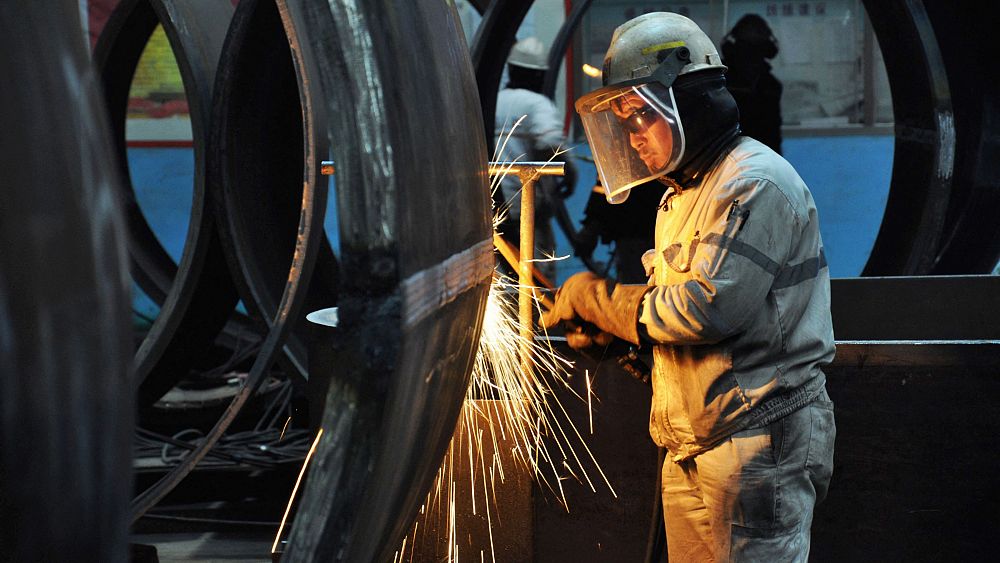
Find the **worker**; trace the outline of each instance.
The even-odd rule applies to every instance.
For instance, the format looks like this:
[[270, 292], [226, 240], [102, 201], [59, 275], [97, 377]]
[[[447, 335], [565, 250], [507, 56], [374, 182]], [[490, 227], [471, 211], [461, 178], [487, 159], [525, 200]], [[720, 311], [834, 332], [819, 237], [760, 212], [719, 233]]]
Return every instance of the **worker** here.
[[767, 23], [760, 15], [750, 13], [743, 16], [721, 42], [721, 53], [723, 62], [728, 68], [726, 76], [727, 86], [736, 101], [739, 110], [741, 130], [744, 134], [764, 143], [778, 153], [782, 153], [781, 115], [780, 104], [783, 88], [782, 83], [773, 75], [769, 61], [778, 54], [778, 42]]
[[580, 98], [576, 103], [609, 202], [622, 202], [632, 188], [657, 177], [667, 187], [658, 209], [654, 249], [643, 257], [652, 275], [649, 286], [617, 284], [586, 271], [573, 275], [559, 289], [553, 307], [541, 320], [546, 327], [567, 320], [567, 341], [576, 348], [608, 334], [640, 346], [651, 345], [654, 359], [650, 435], [668, 454], [662, 469], [662, 499], [670, 561], [807, 561], [814, 505], [825, 497], [832, 471], [835, 422], [822, 368], [834, 358], [829, 282], [815, 205], [806, 185], [788, 162], [757, 140], [739, 135], [737, 106], [727, 88], [718, 51], [704, 32], [690, 19], [671, 13], [649, 13], [626, 22], [615, 31], [603, 65], [604, 87]]
[[[557, 198], [566, 198], [572, 195], [577, 177], [576, 169], [568, 154], [556, 154], [566, 149], [560, 112], [552, 100], [541, 93], [547, 68], [547, 50], [537, 37], [529, 37], [517, 42], [512, 49], [507, 65], [509, 81], [497, 95], [495, 142], [498, 150], [497, 159], [501, 161], [565, 161], [565, 174], [561, 178], [543, 177], [535, 183], [535, 239], [537, 266], [551, 280], [555, 280], [555, 261], [545, 259], [555, 255], [555, 240], [552, 222]], [[504, 199], [508, 204], [505, 221], [500, 228], [502, 235], [516, 244], [519, 240], [520, 208], [520, 181], [512, 175], [502, 179], [501, 186]], [[513, 126], [523, 117], [519, 125]]]

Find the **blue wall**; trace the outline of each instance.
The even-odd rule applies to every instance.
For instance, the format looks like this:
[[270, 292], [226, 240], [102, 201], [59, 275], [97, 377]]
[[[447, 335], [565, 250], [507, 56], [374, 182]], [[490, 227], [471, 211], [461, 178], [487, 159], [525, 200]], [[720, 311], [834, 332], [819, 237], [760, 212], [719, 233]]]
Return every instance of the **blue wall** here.
[[[194, 159], [192, 148], [129, 148], [128, 161], [131, 179], [138, 203], [147, 221], [161, 244], [177, 262], [182, 252], [187, 232], [192, 204]], [[140, 320], [150, 321], [158, 315], [159, 308], [137, 285], [133, 283], [133, 308]]]
[[[786, 158], [795, 166], [812, 191], [819, 211], [823, 237], [832, 277], [850, 277], [860, 274], [876, 237], [886, 203], [891, 172], [893, 141], [892, 136], [838, 136], [830, 137], [786, 138], [783, 145]], [[165, 248], [175, 259], [179, 258], [186, 237], [192, 197], [193, 153], [189, 148], [129, 148], [129, 165], [137, 198], [148, 222]], [[576, 192], [567, 202], [568, 211], [578, 224], [596, 176], [594, 165], [578, 158], [579, 180]], [[556, 263], [559, 281], [584, 268], [580, 261], [572, 257], [572, 249], [565, 237], [557, 230], [557, 255], [571, 257]], [[157, 314], [157, 307], [137, 288], [134, 307], [143, 315], [152, 318]], [[327, 225], [336, 249], [336, 211], [328, 214]], [[607, 247], [599, 247], [594, 256], [598, 260], [608, 260]], [[589, 154], [585, 144], [574, 148], [575, 154]]]
[[819, 212], [821, 228], [832, 277], [852, 277], [860, 274], [871, 251], [883, 217], [890, 185], [894, 140], [893, 136], [844, 136], [840, 137], [786, 139], [783, 144], [785, 156], [798, 171], [812, 191]]

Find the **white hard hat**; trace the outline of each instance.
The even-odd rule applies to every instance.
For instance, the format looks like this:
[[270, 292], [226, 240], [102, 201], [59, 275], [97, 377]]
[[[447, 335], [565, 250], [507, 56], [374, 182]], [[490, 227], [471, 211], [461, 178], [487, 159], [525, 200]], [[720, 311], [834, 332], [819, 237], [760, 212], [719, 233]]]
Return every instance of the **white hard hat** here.
[[517, 42], [512, 49], [508, 60], [508, 64], [524, 68], [538, 70], [548, 70], [548, 65], [547, 58], [548, 54], [542, 42], [537, 37], [529, 37]]
[[674, 47], [685, 46], [690, 54], [690, 62], [681, 68], [678, 75], [709, 69], [726, 69], [714, 44], [695, 22], [679, 14], [668, 12], [654, 12], [639, 16], [623, 24], [616, 29], [605, 57], [602, 80], [606, 86], [651, 76], [661, 63], [663, 54]]
[[581, 97], [575, 105], [593, 153], [596, 167], [609, 202], [619, 203], [625, 200], [632, 188], [675, 171], [686, 156], [687, 138], [673, 88], [675, 80], [682, 75], [710, 69], [726, 69], [714, 44], [692, 20], [675, 13], [656, 12], [643, 15], [628, 21], [616, 29], [605, 57], [602, 78], [604, 87]]

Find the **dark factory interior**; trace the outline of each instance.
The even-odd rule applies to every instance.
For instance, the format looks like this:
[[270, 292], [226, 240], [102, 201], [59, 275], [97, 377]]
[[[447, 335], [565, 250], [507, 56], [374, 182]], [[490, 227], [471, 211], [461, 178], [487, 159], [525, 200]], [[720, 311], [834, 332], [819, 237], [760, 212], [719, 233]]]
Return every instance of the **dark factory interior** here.
[[[0, 560], [16, 562], [371, 562], [636, 563], [704, 561], [986, 561], [1000, 527], [1000, 226], [1000, 50], [993, 38], [1000, 4], [931, 0], [13, 0], [0, 2], [0, 176], [5, 194], [0, 211]], [[715, 205], [723, 230], [709, 232]]]

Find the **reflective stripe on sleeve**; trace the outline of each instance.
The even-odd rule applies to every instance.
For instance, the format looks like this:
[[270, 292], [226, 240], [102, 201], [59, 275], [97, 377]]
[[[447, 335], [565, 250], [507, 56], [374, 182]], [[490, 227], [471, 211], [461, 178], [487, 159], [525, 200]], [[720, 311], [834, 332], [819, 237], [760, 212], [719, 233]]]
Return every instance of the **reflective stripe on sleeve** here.
[[773, 276], [777, 275], [780, 269], [779, 264], [771, 259], [766, 255], [752, 246], [736, 239], [716, 233], [709, 233], [701, 242], [704, 244], [710, 244], [740, 255], [750, 260], [767, 272]]
[[820, 271], [827, 266], [824, 250], [820, 247], [820, 252], [818, 257], [808, 259], [796, 265], [785, 268], [776, 276], [772, 289], [780, 289], [790, 287], [818, 276]]
[[817, 277], [820, 271], [827, 266], [824, 250], [820, 248], [819, 256], [808, 259], [798, 264], [782, 268], [779, 264], [754, 247], [739, 240], [716, 233], [711, 233], [700, 241], [704, 244], [709, 244], [747, 258], [775, 278], [772, 289], [781, 289], [793, 286], [810, 279]]

